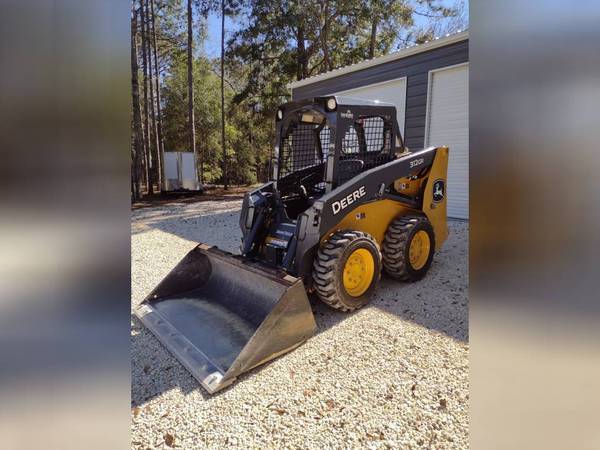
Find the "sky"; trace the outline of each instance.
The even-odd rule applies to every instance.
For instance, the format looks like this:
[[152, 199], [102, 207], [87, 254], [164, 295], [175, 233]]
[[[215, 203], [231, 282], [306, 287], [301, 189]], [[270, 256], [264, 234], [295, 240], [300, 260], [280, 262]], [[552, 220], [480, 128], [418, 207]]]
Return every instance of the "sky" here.
[[[220, 57], [221, 19], [220, 14], [211, 13], [208, 18], [208, 36], [205, 42], [205, 51], [208, 57]], [[226, 36], [226, 40], [237, 30], [239, 29], [239, 21], [244, 19], [241, 15], [237, 20], [233, 20], [227, 17], [225, 21]], [[458, 0], [442, 0], [437, 3], [446, 6], [451, 6], [456, 4]], [[415, 16], [415, 21], [417, 26], [425, 24], [427, 19], [421, 16]], [[468, 1], [466, 3], [467, 12], [468, 14]]]
[[[208, 36], [205, 42], [205, 51], [208, 57], [220, 57], [221, 19], [220, 14], [211, 13], [208, 18]], [[226, 35], [225, 37], [226, 41], [235, 31], [239, 29], [239, 23], [236, 21], [232, 21], [230, 18], [226, 17], [225, 22]]]

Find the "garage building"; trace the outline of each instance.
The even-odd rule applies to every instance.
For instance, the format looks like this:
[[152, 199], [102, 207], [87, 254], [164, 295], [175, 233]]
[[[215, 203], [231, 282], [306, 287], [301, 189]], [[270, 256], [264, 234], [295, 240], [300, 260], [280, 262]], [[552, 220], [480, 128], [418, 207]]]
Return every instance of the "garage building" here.
[[359, 98], [384, 101], [396, 105], [399, 126], [408, 147], [416, 150], [424, 147], [446, 145], [450, 147], [448, 174], [448, 217], [468, 219], [468, 203], [469, 193], [468, 174], [469, 152], [468, 113], [468, 32], [465, 31], [386, 55], [295, 82], [289, 85], [294, 100], [303, 98], [336, 94]]

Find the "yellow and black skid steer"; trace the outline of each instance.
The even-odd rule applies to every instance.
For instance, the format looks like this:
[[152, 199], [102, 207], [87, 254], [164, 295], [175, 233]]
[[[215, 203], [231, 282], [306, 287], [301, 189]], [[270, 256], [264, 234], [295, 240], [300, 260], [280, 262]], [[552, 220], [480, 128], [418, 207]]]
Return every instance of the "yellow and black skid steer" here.
[[429, 269], [434, 253], [447, 238], [446, 207], [447, 147], [433, 147], [411, 152], [405, 146], [397, 124], [395, 107], [385, 103], [333, 96], [287, 102], [276, 113], [277, 138], [272, 164], [272, 181], [246, 194], [240, 216], [242, 236], [241, 254], [233, 255], [201, 243], [191, 250], [137, 308], [136, 315], [211, 394], [232, 383], [239, 375], [300, 345], [314, 334], [316, 327], [307, 293], [312, 293], [332, 307], [345, 311], [356, 310], [367, 303], [380, 278], [381, 270], [393, 278], [408, 282], [421, 279]]

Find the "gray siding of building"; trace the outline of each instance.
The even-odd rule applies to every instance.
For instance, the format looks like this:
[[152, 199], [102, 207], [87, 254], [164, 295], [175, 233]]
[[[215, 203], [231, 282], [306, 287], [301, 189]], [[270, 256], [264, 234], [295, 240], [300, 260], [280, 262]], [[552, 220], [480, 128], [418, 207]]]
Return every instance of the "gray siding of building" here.
[[424, 147], [427, 94], [428, 71], [461, 63], [468, 62], [468, 40], [466, 40], [432, 50], [374, 66], [358, 71], [345, 74], [292, 89], [292, 99], [298, 99], [323, 95], [382, 82], [407, 76], [405, 123], [405, 143], [409, 148], [418, 149]]

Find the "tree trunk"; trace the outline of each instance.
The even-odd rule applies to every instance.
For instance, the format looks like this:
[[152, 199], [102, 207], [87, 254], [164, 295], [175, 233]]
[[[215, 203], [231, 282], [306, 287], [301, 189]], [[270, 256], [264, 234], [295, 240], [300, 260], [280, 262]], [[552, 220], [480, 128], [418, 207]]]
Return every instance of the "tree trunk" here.
[[141, 21], [142, 27], [141, 31], [143, 54], [143, 82], [144, 108], [146, 153], [145, 151], [146, 169], [146, 185], [148, 194], [153, 194], [153, 182], [151, 173], [152, 163], [151, 129], [151, 125], [148, 107], [150, 100], [148, 94], [148, 46], [147, 37], [145, 32], [146, 26], [145, 26], [147, 18], [144, 6], [144, 1], [140, 0]]
[[153, 51], [154, 60], [156, 96], [156, 118], [157, 122], [158, 148], [157, 168], [158, 176], [159, 190], [162, 191], [164, 186], [164, 144], [162, 132], [162, 119], [160, 93], [160, 82], [159, 78], [160, 76], [158, 62], [158, 54], [155, 23], [154, 0], [150, 0], [151, 10], [152, 39], [154, 52]]
[[[248, 136], [250, 149], [254, 152], [254, 140], [252, 131], [254, 127], [255, 121], [255, 109], [253, 104], [252, 109], [250, 113], [250, 117], [248, 129]], [[255, 156], [254, 161], [256, 181], [258, 182], [262, 181], [260, 176], [261, 160], [261, 156], [259, 151], [255, 151]]]
[[187, 0], [187, 54], [188, 62], [187, 60], [188, 90], [188, 119], [189, 145], [196, 158], [196, 139], [195, 128], [194, 105], [193, 78], [193, 41], [192, 18], [193, 20], [192, 11], [192, 0]]
[[145, 0], [146, 14], [145, 32], [147, 45], [148, 57], [149, 88], [151, 136], [153, 149], [152, 157], [153, 165], [152, 177], [151, 177], [153, 184], [157, 183], [159, 193], [161, 190], [160, 182], [159, 145], [155, 110], [153, 62], [152, 53], [153, 53], [152, 46], [153, 48], [150, 31], [150, 22], [151, 20], [148, 0]]
[[133, 133], [132, 175], [133, 201], [139, 201], [141, 197], [142, 159], [143, 155], [143, 142], [139, 95], [138, 69], [137, 52], [137, 13], [134, 2], [132, 2], [131, 35], [131, 63], [132, 85]]
[[300, 22], [301, 18], [298, 18], [297, 39], [297, 50], [298, 54], [297, 61], [297, 80], [301, 80], [308, 77], [308, 59], [305, 45], [305, 41], [304, 24]]
[[328, 40], [329, 38], [329, 0], [325, 0], [323, 7], [323, 25], [321, 33], [321, 40], [323, 55], [323, 59], [326, 70], [329, 71], [333, 69], [329, 54]]
[[370, 59], [374, 58], [375, 54], [375, 50], [376, 40], [377, 30], [379, 19], [373, 16], [372, 23], [370, 36], [370, 40], [369, 53], [368, 58]]
[[204, 183], [204, 161], [206, 153], [205, 148], [205, 144], [207, 140], [206, 131], [201, 128], [199, 131], [199, 140], [200, 142], [198, 146], [199, 166], [199, 181], [202, 186]]
[[225, 0], [221, 0], [221, 11], [222, 15], [221, 20], [221, 92], [221, 125], [223, 165], [223, 172], [224, 190], [228, 190], [227, 160], [225, 138], [225, 118], [224, 85], [224, 62], [225, 44], [224, 46], [225, 38]]

